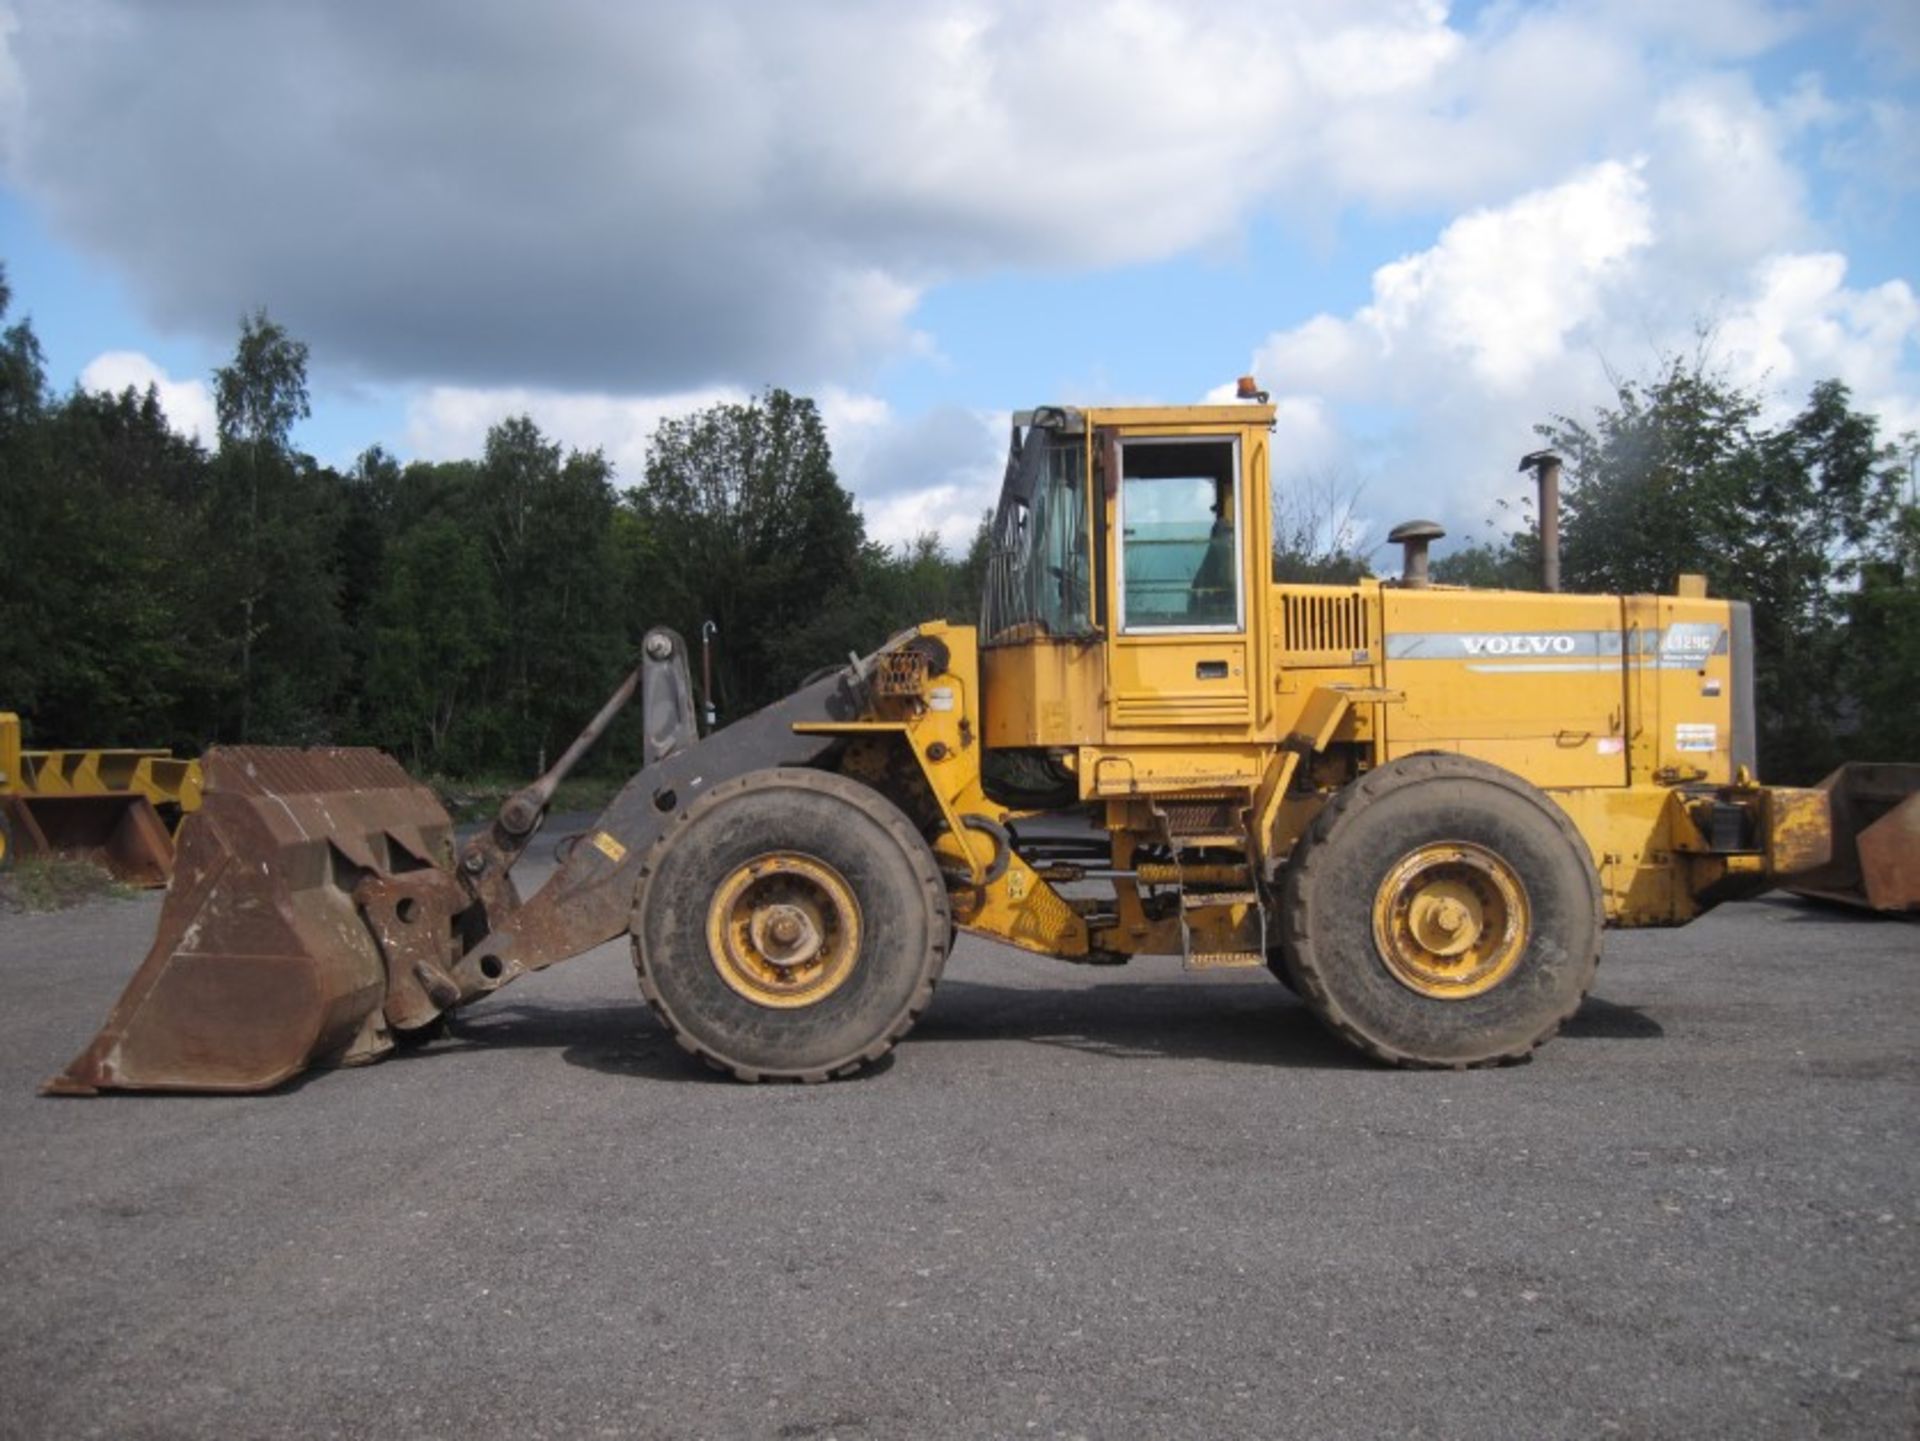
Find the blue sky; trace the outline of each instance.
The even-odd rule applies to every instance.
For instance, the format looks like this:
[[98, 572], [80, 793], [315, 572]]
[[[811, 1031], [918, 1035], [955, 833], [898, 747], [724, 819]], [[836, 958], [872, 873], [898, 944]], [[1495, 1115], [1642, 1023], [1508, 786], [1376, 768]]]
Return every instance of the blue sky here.
[[774, 384], [817, 396], [872, 532], [893, 542], [929, 528], [958, 543], [991, 497], [1007, 409], [1041, 401], [1198, 401], [1252, 368], [1282, 404], [1275, 463], [1281, 499], [1345, 495], [1367, 540], [1416, 513], [1472, 535], [1517, 487], [1512, 467], [1538, 420], [1603, 403], [1610, 383], [1709, 333], [1712, 363], [1787, 409], [1833, 374], [1894, 433], [1920, 426], [1920, 6], [1877, 0], [1442, 5], [1416, 0], [1207, 7], [1153, 1], [780, 6], [721, 0], [700, 9], [605, 4], [246, 7], [88, 0], [0, 0], [0, 258], [61, 387], [157, 383], [177, 427], [208, 427], [207, 374], [229, 354], [239, 315], [260, 305], [311, 345], [314, 413], [299, 441], [338, 465], [375, 442], [402, 456], [475, 455], [491, 422], [525, 410], [565, 444], [602, 447], [630, 477], [661, 415]]

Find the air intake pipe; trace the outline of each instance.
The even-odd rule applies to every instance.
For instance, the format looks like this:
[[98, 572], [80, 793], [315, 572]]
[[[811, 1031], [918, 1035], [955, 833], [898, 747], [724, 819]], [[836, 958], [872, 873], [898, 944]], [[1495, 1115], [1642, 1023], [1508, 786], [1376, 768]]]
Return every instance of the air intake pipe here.
[[1410, 520], [1395, 527], [1388, 535], [1389, 542], [1404, 545], [1402, 587], [1408, 589], [1422, 589], [1429, 587], [1430, 579], [1428, 550], [1432, 542], [1444, 537], [1446, 533], [1440, 525], [1430, 520]]

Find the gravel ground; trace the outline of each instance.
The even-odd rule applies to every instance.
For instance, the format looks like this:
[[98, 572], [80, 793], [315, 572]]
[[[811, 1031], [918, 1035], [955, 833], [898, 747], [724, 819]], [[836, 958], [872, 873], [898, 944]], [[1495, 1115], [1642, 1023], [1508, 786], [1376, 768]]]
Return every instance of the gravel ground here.
[[1595, 997], [1531, 1065], [1471, 1074], [1403, 1074], [1358, 1063], [1265, 974], [1185, 977], [1167, 960], [1086, 972], [966, 940], [919, 1031], [870, 1076], [821, 1088], [745, 1088], [694, 1069], [639, 1004], [625, 950], [612, 946], [519, 985], [468, 1013], [453, 1038], [367, 1070], [317, 1074], [272, 1097], [43, 1100], [33, 1090], [92, 1034], [143, 949], [160, 904], [148, 896], [47, 916], [1, 916], [0, 1431], [18, 1436], [1171, 1437], [1904, 1436], [1920, 1428], [1920, 1249], [1916, 1227], [1920, 928], [1773, 899], [1726, 908], [1683, 932], [1610, 935]]

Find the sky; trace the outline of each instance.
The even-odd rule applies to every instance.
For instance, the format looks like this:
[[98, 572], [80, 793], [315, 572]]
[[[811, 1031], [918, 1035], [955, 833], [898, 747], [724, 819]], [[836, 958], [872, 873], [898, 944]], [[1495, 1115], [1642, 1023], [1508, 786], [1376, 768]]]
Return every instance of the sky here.
[[230, 357], [241, 317], [260, 307], [309, 346], [313, 414], [295, 441], [342, 468], [374, 443], [405, 459], [478, 456], [490, 424], [524, 412], [567, 447], [602, 449], [631, 484], [662, 417], [776, 386], [814, 397], [872, 536], [896, 544], [929, 530], [961, 548], [994, 496], [1012, 408], [1220, 399], [1248, 372], [1276, 399], [1275, 484], [1280, 497], [1351, 495], [1366, 546], [1416, 515], [1478, 538], [1525, 489], [1515, 464], [1553, 415], [1584, 416], [1669, 354], [1697, 355], [1784, 417], [1833, 376], [1893, 435], [1920, 428], [1920, 10], [1915, 0], [1608, 0], [1447, 5], [1434, 0], [1263, 0], [1263, 4], [708, 0], [700, 6], [577, 0], [415, 0], [407, 5], [0, 0], [0, 260], [59, 389], [156, 385], [172, 425], [212, 441], [211, 371]]

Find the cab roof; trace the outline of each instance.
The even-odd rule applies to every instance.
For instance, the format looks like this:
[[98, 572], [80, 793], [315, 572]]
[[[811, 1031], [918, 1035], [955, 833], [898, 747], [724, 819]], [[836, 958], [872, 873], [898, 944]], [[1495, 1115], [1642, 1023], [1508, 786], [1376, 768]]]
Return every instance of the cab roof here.
[[1050, 411], [1070, 417], [1080, 416], [1093, 426], [1124, 428], [1272, 425], [1276, 409], [1271, 403], [1229, 402], [1231, 403], [1175, 406], [1070, 407], [1062, 406], [1037, 407], [1035, 411], [1020, 412], [1015, 417], [1016, 423], [1027, 424], [1038, 411]]

